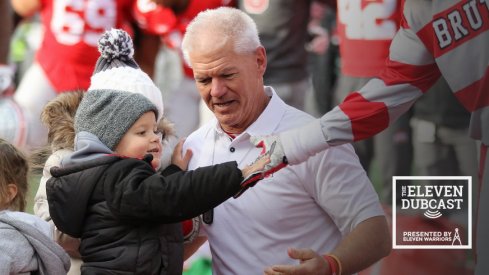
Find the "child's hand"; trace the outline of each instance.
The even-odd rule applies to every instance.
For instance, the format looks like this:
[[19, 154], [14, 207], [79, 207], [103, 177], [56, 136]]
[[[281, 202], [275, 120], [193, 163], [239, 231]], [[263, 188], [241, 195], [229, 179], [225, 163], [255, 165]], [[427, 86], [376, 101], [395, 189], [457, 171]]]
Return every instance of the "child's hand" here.
[[242, 169], [243, 180], [241, 183], [241, 189], [232, 197], [237, 198], [245, 191], [249, 188], [254, 186], [257, 182], [265, 177], [266, 173], [265, 169], [266, 165], [270, 163], [270, 154], [265, 154], [259, 156], [252, 164]]
[[250, 165], [243, 168], [242, 171], [243, 178], [246, 178], [252, 174], [256, 173], [257, 172], [264, 172], [265, 167], [269, 162], [270, 164], [270, 156], [268, 155], [261, 155]]
[[181, 139], [175, 148], [171, 158], [172, 164], [173, 164], [179, 167], [179, 168], [183, 170], [187, 170], [189, 162], [192, 156], [192, 151], [187, 149], [184, 155], [182, 153], [183, 142], [184, 144], [185, 139]]

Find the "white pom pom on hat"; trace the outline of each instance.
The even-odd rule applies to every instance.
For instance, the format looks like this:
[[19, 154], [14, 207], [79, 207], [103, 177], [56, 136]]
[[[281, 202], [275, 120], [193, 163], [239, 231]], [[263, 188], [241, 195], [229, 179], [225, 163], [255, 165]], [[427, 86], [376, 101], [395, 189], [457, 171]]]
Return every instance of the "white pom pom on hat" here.
[[103, 34], [99, 40], [98, 44], [98, 48], [101, 55], [96, 64], [94, 72], [91, 78], [91, 84], [88, 90], [117, 90], [141, 94], [147, 97], [158, 108], [158, 121], [162, 118], [164, 109], [163, 105], [162, 94], [148, 75], [141, 70], [133, 58], [134, 50], [132, 40], [128, 33], [120, 29], [111, 29]]

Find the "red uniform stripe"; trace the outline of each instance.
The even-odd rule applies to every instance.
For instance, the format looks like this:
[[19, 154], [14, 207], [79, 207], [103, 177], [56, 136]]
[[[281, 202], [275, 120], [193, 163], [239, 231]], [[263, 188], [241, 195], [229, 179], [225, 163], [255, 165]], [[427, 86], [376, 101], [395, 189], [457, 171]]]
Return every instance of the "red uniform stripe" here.
[[412, 65], [398, 62], [390, 60], [386, 60], [386, 69], [382, 71], [381, 75], [378, 77], [381, 79], [389, 86], [399, 84], [409, 84], [416, 87], [424, 93], [440, 78], [441, 74], [436, 64], [435, 63], [426, 65]]
[[387, 106], [382, 102], [371, 102], [367, 100], [358, 92], [354, 92], [345, 98], [345, 100], [339, 107], [349, 118], [351, 122], [352, 132], [354, 141], [365, 139], [387, 128], [389, 121], [389, 116]]
[[468, 111], [472, 112], [481, 108], [489, 106], [489, 93], [486, 91], [489, 91], [489, 68], [487, 68], [485, 73], [483, 77], [477, 81], [462, 89], [456, 92], [455, 95], [461, 103]]

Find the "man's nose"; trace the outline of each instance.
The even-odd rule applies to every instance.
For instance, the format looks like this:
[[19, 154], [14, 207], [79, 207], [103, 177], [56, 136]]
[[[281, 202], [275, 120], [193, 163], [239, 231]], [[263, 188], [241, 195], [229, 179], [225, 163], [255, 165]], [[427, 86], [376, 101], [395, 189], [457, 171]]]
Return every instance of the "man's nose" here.
[[226, 88], [223, 81], [218, 78], [214, 78], [212, 79], [211, 92], [211, 96], [214, 97], [219, 97], [223, 96], [226, 92]]

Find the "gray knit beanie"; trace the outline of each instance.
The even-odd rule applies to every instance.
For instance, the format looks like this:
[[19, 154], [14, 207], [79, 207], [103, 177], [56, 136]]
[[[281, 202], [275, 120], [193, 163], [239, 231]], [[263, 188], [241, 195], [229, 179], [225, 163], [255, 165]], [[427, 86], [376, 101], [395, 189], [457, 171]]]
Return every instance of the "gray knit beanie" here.
[[101, 55], [96, 64], [94, 72], [91, 78], [91, 83], [88, 91], [95, 90], [116, 90], [142, 94], [148, 98], [158, 109], [158, 121], [163, 117], [163, 106], [162, 93], [156, 86], [150, 77], [146, 73], [141, 70], [133, 58], [134, 51], [132, 39], [126, 32], [120, 29], [112, 29], [105, 32], [100, 38], [98, 42], [98, 48]]
[[121, 91], [109, 90], [93, 90], [86, 93], [77, 110], [74, 123], [76, 134], [83, 131], [93, 134], [99, 138], [102, 143], [112, 150], [117, 146], [124, 135], [135, 122], [146, 112], [153, 111], [158, 117], [158, 109], [148, 98], [141, 94]]

